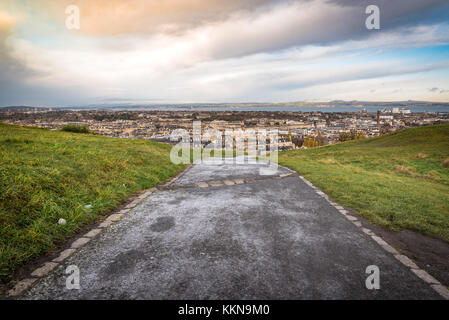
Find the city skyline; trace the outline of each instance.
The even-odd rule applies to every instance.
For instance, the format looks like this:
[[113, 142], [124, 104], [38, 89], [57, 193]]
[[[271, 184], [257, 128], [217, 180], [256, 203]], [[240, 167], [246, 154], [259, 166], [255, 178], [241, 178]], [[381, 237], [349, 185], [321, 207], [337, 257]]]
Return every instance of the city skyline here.
[[[449, 102], [449, 24], [447, 20], [449, 5], [446, 0], [408, 1], [405, 7], [402, 1], [344, 1], [340, 0], [274, 1], [197, 1], [115, 1], [10, 1], [0, 3], [0, 105], [45, 105], [50, 106], [95, 104], [125, 101], [141, 103], [238, 102], [362, 100], [367, 101], [403, 101], [412, 100]], [[366, 6], [372, 4], [380, 7], [380, 30], [366, 30]], [[77, 5], [80, 10], [80, 29], [70, 30], [66, 27], [68, 5]]]

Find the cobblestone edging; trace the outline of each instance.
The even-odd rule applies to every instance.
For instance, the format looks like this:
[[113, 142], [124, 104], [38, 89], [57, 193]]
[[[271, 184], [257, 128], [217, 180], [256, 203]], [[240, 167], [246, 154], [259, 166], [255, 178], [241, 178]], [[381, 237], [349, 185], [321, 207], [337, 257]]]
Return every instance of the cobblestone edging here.
[[[438, 293], [445, 299], [449, 300], [449, 290], [437, 280], [429, 274], [424, 270], [420, 268], [410, 259], [406, 256], [400, 253], [393, 247], [380, 237], [376, 235], [373, 231], [365, 227], [363, 227], [360, 221], [358, 221], [357, 217], [350, 215], [349, 212], [335, 202], [330, 199], [328, 195], [323, 192], [309, 181], [303, 177], [299, 176], [300, 179], [308, 185], [315, 190], [316, 193], [322, 197], [329, 203], [334, 207], [346, 218], [359, 228], [376, 242], [385, 250], [390, 253], [405, 266], [408, 268], [416, 275], [429, 285]], [[290, 172], [291, 170], [287, 168]]]
[[218, 180], [210, 181], [202, 181], [192, 184], [186, 185], [182, 185], [174, 186], [170, 184], [167, 184], [157, 187], [158, 190], [174, 190], [178, 189], [201, 188], [216, 187], [225, 186], [229, 186], [247, 183], [262, 181], [277, 179], [281, 179], [286, 177], [299, 176], [296, 172], [294, 173], [281, 174], [279, 175], [260, 178], [256, 178], [244, 179], [243, 178], [235, 179]]
[[[7, 292], [7, 297], [12, 298], [19, 296], [29, 289], [41, 278], [47, 275], [61, 263], [97, 236], [106, 228], [115, 222], [119, 221], [123, 216], [127, 214], [142, 201], [153, 193], [159, 189], [154, 187], [145, 191], [139, 196], [136, 198], [123, 209], [118, 212], [110, 215], [95, 228], [89, 231], [71, 243], [70, 248], [63, 250], [58, 257], [44, 263], [43, 265], [31, 272], [30, 277], [23, 279], [17, 283], [15, 285], [12, 289]], [[164, 185], [170, 185], [182, 176], [192, 165], [188, 165], [185, 169], [176, 175]]]
[[255, 178], [247, 179], [231, 179], [214, 181], [200, 182], [199, 182], [194, 185], [184, 186], [181, 187], [183, 188], [189, 188], [193, 187], [204, 188], [212, 187], [225, 186], [229, 186], [247, 183], [277, 179], [281, 179], [287, 177], [295, 176], [295, 174], [291, 173], [287, 173], [289, 174], [283, 174], [276, 176], [272, 176], [264, 178], [254, 179]]
[[200, 182], [193, 185], [181, 186], [173, 186], [173, 183], [179, 179], [192, 165], [192, 163], [166, 183], [163, 185], [147, 190], [117, 213], [110, 214], [103, 222], [101, 222], [98, 226], [72, 242], [69, 248], [62, 251], [58, 257], [44, 263], [43, 265], [31, 272], [30, 277], [19, 281], [12, 289], [8, 291], [8, 296], [12, 298], [20, 296], [22, 294], [32, 286], [41, 278], [47, 275], [61, 263], [101, 233], [106, 228], [115, 222], [119, 221], [123, 216], [127, 214], [143, 200], [156, 191], [161, 190], [169, 190], [181, 188], [201, 188], [228, 185], [229, 186], [271, 179], [278, 179], [290, 176], [297, 175], [296, 173], [282, 174], [278, 176], [274, 176], [258, 179], [238, 179], [219, 181]]

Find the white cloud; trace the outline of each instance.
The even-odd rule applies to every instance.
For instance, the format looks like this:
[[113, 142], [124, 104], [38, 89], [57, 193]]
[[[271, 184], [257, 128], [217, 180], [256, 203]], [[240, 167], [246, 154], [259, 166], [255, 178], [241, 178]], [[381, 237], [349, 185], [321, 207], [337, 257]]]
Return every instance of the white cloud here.
[[[200, 25], [189, 29], [185, 33], [170, 34], [162, 33], [143, 36], [128, 35], [115, 38], [98, 38], [93, 41], [84, 41], [82, 36], [66, 34], [68, 43], [47, 46], [28, 40], [10, 37], [11, 54], [30, 70], [35, 71], [24, 81], [61, 92], [68, 90], [79, 95], [85, 101], [91, 98], [103, 98], [162, 99], [168, 102], [185, 101], [257, 101], [301, 99], [302, 95], [311, 99], [335, 95], [352, 95], [344, 84], [352, 82], [359, 84], [366, 83], [370, 79], [398, 77], [448, 68], [448, 61], [426, 62], [382, 57], [383, 53], [398, 49], [416, 48], [449, 43], [449, 28], [447, 24], [409, 26], [373, 33], [363, 30], [364, 12], [353, 6], [341, 6], [336, 2], [320, 0], [297, 2], [286, 2], [276, 6], [266, 7], [255, 12], [237, 11], [229, 15], [228, 19]], [[377, 94], [384, 91], [360, 88], [356, 85], [353, 92]]]

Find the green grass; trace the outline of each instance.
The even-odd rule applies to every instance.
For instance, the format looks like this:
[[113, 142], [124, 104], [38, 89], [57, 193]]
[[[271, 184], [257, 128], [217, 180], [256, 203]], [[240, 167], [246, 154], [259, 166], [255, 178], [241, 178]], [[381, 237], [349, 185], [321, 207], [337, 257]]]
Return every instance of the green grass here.
[[[137, 191], [157, 185], [181, 170], [185, 165], [177, 166], [171, 163], [169, 157], [171, 146], [144, 140], [116, 139], [86, 134], [82, 134], [0, 124], [0, 281], [7, 282], [20, 266], [49, 251], [79, 230], [82, 226], [93, 222]], [[57, 224], [61, 217], [68, 222], [64, 225]]]
[[295, 170], [343, 205], [355, 209], [360, 214], [376, 224], [395, 231], [408, 229], [449, 242], [449, 169], [445, 164], [449, 158], [449, 124], [408, 129], [379, 137], [305, 150], [286, 151], [279, 154], [279, 163]]

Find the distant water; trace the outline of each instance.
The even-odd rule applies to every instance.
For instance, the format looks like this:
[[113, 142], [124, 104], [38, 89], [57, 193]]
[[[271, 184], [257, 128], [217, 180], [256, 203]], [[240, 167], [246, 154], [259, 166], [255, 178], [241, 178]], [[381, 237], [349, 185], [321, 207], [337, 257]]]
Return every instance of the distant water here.
[[[323, 112], [352, 112], [361, 111], [365, 109], [369, 112], [376, 112], [385, 108], [391, 110], [393, 106], [392, 107], [376, 106], [366, 106], [362, 107], [348, 106], [316, 107], [306, 107], [302, 106], [292, 107], [262, 106], [235, 107], [225, 106], [187, 106], [183, 105], [171, 106], [166, 106], [162, 105], [160, 106], [132, 107], [134, 106], [115, 107], [110, 108], [114, 110], [134, 110], [141, 111], [145, 110], [152, 111], [253, 111], [251, 112], [262, 111], [272, 112], [279, 111], [304, 112], [312, 112], [316, 111]], [[425, 112], [444, 113], [449, 112], [449, 105], [447, 106], [415, 106], [405, 107], [402, 109], [409, 109], [413, 112]], [[107, 108], [108, 107], [103, 107], [100, 109]]]

